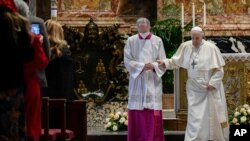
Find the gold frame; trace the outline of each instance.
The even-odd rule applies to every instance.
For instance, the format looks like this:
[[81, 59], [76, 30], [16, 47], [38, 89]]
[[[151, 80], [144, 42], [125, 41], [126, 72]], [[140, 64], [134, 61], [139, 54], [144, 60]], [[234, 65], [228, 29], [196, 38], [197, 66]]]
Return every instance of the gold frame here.
[[103, 17], [115, 17], [113, 16], [117, 14], [116, 13], [117, 5], [115, 4], [115, 0], [109, 0], [110, 2], [110, 9], [108, 10], [97, 10], [99, 9], [93, 10], [79, 8], [67, 9], [62, 9], [61, 5], [62, 5], [63, 1], [62, 3], [63, 0], [58, 0], [57, 6], [58, 10], [58, 18], [62, 20], [65, 20], [69, 18], [72, 20], [82, 20], [84, 18], [88, 19], [90, 17], [94, 18]]

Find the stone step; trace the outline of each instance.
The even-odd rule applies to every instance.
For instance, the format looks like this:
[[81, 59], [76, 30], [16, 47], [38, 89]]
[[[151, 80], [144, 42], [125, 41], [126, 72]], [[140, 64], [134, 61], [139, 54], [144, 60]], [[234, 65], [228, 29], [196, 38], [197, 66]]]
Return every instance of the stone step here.
[[[105, 131], [103, 127], [88, 127], [88, 134], [87, 139], [90, 141], [116, 141], [114, 140], [123, 141], [127, 141], [127, 131], [123, 131], [115, 132]], [[166, 130], [164, 131], [165, 139], [167, 141], [171, 141], [169, 140], [176, 141], [183, 141], [184, 139], [185, 131], [178, 131]]]
[[162, 112], [163, 116], [162, 114], [164, 120], [165, 119], [169, 119], [170, 118], [171, 119], [176, 118], [176, 114], [174, 110], [175, 109], [163, 109]]
[[164, 118], [163, 121], [163, 126], [165, 130], [172, 131], [185, 131], [187, 122], [188, 121], [184, 119], [172, 118]]

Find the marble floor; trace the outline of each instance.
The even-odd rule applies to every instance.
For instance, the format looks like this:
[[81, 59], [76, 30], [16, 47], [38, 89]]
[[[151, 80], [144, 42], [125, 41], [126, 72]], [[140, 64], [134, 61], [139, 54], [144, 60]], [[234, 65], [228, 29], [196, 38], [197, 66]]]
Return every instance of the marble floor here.
[[[122, 141], [126, 141], [127, 139], [127, 131], [112, 132], [108, 131], [105, 130], [104, 127], [88, 127], [87, 136], [88, 134], [88, 140], [91, 141], [113, 141], [117, 140]], [[184, 137], [185, 131], [164, 131], [165, 136], [165, 140], [167, 141], [171, 140], [178, 141], [183, 141], [184, 139]]]

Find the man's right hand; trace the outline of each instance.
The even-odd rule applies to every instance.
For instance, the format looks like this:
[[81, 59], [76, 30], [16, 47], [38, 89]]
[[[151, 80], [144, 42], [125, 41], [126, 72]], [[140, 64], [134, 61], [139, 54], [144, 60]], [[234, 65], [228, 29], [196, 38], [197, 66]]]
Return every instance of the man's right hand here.
[[153, 70], [154, 68], [154, 67], [151, 63], [147, 63], [147, 65], [146, 63], [143, 69], [145, 71], [149, 70]]

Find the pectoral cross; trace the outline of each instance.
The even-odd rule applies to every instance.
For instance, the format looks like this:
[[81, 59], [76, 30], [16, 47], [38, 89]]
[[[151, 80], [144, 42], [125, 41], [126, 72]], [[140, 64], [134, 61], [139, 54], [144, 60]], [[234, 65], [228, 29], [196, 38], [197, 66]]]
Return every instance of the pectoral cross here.
[[196, 64], [196, 63], [193, 59], [193, 62], [191, 63], [193, 70], [194, 68]]

